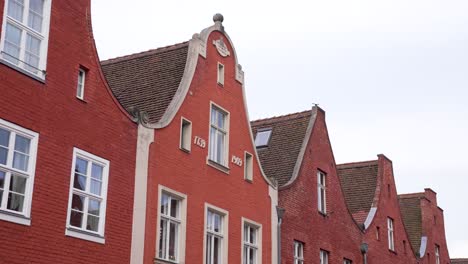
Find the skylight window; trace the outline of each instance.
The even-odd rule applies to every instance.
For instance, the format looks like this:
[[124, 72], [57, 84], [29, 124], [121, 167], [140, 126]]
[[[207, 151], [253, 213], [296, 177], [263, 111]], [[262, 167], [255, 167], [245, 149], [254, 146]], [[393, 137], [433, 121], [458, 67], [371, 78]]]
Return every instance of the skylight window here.
[[269, 141], [271, 136], [272, 130], [270, 129], [268, 130], [258, 131], [255, 139], [255, 146], [258, 147], [264, 147], [268, 146]]

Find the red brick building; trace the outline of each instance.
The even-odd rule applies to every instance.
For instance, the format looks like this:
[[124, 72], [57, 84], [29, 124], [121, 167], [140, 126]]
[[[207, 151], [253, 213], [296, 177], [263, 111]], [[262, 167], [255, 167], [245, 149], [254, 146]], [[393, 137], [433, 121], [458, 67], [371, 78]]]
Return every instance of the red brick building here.
[[1, 14], [0, 72], [0, 263], [129, 263], [132, 225], [137, 126], [113, 97], [101, 72], [90, 25], [90, 1], [58, 1], [44, 0], [2, 1], [0, 5]]
[[102, 65], [106, 77], [116, 97], [126, 109], [140, 117], [138, 152], [145, 160], [138, 158], [137, 168], [149, 168], [137, 174], [135, 201], [140, 201], [135, 213], [134, 234], [132, 245], [132, 263], [276, 263], [276, 208], [277, 192], [271, 181], [265, 177], [258, 162], [245, 103], [243, 71], [238, 63], [234, 47], [222, 24], [222, 15], [214, 15], [215, 24], [186, 42], [167, 47], [104, 61]]

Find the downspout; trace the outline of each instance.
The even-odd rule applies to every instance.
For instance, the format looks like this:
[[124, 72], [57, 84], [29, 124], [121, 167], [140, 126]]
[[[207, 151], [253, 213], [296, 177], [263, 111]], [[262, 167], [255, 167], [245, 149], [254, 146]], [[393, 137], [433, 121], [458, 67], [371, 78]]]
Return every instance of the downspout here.
[[278, 219], [277, 234], [277, 250], [278, 264], [281, 264], [281, 227], [283, 216], [285, 212], [285, 208], [276, 207]]

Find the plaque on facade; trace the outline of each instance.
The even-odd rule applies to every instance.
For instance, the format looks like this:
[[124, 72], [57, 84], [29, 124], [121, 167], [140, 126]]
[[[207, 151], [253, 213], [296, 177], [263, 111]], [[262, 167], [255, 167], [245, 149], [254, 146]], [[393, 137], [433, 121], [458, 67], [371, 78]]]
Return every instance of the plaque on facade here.
[[230, 53], [225, 43], [224, 42], [223, 38], [218, 39], [220, 40], [214, 40], [213, 43], [216, 47], [218, 52], [221, 56], [226, 57], [230, 55]]

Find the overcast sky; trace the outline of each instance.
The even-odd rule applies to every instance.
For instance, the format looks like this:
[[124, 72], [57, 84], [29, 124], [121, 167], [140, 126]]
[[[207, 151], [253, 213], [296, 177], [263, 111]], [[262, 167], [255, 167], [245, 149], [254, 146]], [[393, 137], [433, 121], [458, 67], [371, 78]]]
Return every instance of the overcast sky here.
[[247, 99], [251, 120], [307, 110], [316, 102], [327, 112], [327, 123], [337, 163], [376, 159], [377, 154], [383, 153], [392, 160], [399, 193], [420, 192], [428, 186], [437, 192], [439, 205], [444, 209], [447, 240], [451, 257], [468, 257], [468, 189], [468, 102], [468, 0], [371, 0], [367, 1], [299, 0], [280, 1], [246, 0], [227, 1], [203, 0], [199, 1], [187, 0], [160, 1], [149, 0], [92, 0], [93, 26], [100, 58], [105, 59], [169, 45], [189, 40], [193, 34], [213, 24], [212, 17], [217, 11], [224, 15], [224, 26], [234, 43], [240, 63], [245, 71]]

